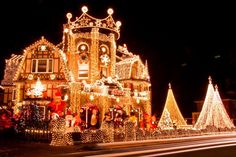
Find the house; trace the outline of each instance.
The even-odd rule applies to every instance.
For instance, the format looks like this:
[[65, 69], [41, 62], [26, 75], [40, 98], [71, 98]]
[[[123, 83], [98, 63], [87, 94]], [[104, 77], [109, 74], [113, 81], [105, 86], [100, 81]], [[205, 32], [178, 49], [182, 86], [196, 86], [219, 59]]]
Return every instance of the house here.
[[88, 14], [88, 8], [84, 6], [82, 9], [82, 13], [79, 17], [73, 18], [71, 13], [66, 14], [67, 23], [63, 25], [62, 40], [59, 44], [54, 44], [42, 36], [41, 38], [27, 47], [17, 55], [13, 54], [10, 59], [6, 59], [6, 65], [4, 73], [4, 79], [0, 82], [4, 89], [4, 97], [3, 104], [14, 107], [16, 114], [20, 106], [36, 103], [41, 109], [42, 118], [50, 118], [51, 112], [49, 105], [56, 105], [63, 102], [64, 106], [62, 111], [64, 115], [68, 114], [70, 110], [71, 115], [80, 115], [88, 124], [93, 114], [97, 114], [100, 124], [106, 112], [110, 112], [114, 115], [118, 108], [123, 110], [129, 115], [131, 110], [139, 108], [141, 112], [151, 114], [151, 86], [147, 62], [144, 64], [139, 56], [134, 54], [128, 50], [126, 45], [122, 46], [117, 46], [117, 41], [120, 36], [120, 30], [121, 22], [115, 22], [112, 16], [113, 10], [108, 8], [108, 15], [105, 19], [100, 19], [93, 17]]

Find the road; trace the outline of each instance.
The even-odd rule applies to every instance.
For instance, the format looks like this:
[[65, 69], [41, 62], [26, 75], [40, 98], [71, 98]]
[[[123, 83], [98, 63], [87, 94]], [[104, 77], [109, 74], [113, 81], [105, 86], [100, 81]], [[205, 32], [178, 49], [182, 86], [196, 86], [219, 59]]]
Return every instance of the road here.
[[58, 157], [91, 156], [89, 157], [96, 156], [96, 157], [103, 156], [101, 157], [108, 156], [110, 157], [115, 156], [143, 156], [147, 157], [160, 156], [176, 157], [177, 156], [206, 157], [216, 156], [219, 157], [231, 157], [236, 155], [236, 134], [225, 134], [220, 135], [215, 135], [203, 136], [189, 137], [166, 139], [151, 140], [141, 141], [119, 142], [113, 143], [85, 144], [77, 144], [73, 146], [59, 147], [53, 147], [48, 144], [42, 143], [36, 143], [18, 142], [12, 143], [8, 140], [9, 144], [1, 145], [0, 150], [0, 157], [11, 157], [15, 156], [22, 157]]

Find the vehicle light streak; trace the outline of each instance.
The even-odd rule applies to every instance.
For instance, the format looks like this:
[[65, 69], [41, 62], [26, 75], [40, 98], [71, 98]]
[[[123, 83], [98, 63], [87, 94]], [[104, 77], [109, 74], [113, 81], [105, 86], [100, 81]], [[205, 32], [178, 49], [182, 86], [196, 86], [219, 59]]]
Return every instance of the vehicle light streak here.
[[[146, 156], [144, 157], [148, 156], [145, 154], [156, 153], [154, 154], [149, 155], [150, 157], [155, 156], [160, 156], [174, 154], [178, 153], [182, 153], [192, 151], [196, 151], [208, 149], [224, 147], [232, 146], [236, 146], [236, 141], [234, 140], [228, 140], [230, 141], [225, 141], [213, 142], [209, 143], [195, 144], [183, 146], [178, 146], [169, 148], [153, 149], [136, 151], [128, 152], [115, 153], [109, 154], [110, 157], [121, 156], [138, 155], [143, 154]], [[106, 154], [97, 155], [98, 154], [94, 155], [90, 155], [90, 157], [94, 156], [98, 157], [102, 157]]]

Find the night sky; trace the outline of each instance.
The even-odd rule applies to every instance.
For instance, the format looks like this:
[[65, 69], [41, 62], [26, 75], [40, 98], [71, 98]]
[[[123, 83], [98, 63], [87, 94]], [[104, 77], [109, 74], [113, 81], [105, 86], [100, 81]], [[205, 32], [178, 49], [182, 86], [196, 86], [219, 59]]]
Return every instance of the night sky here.
[[233, 4], [226, 4], [221, 2], [207, 3], [189, 3], [173, 2], [167, 1], [166, 3], [152, 0], [139, 1], [127, 0], [14, 0], [9, 0], [0, 5], [1, 35], [1, 48], [0, 46], [1, 58], [0, 63], [2, 68], [0, 76], [3, 78], [3, 72], [6, 59], [10, 58], [10, 54], [23, 54], [22, 50], [33, 43], [38, 40], [43, 36], [55, 45], [62, 41], [62, 32], [63, 24], [67, 22], [66, 13], [71, 12], [75, 18], [81, 15], [81, 7], [85, 4], [88, 8], [88, 14], [100, 18], [106, 18], [108, 8], [113, 8], [114, 12], [113, 16], [115, 21], [119, 20], [122, 22], [120, 39], [116, 42], [120, 45], [126, 44], [130, 52], [140, 55], [143, 61], [148, 60], [149, 68], [151, 79], [153, 95], [153, 113], [160, 115], [164, 105], [168, 88], [168, 83], [171, 83], [175, 97], [181, 111], [185, 117], [191, 117], [191, 112], [197, 111], [193, 101], [197, 100], [201, 100], [205, 98], [208, 82], [208, 76], [212, 77], [213, 83], [218, 85], [220, 94], [222, 98], [236, 98], [236, 26], [235, 22], [236, 16], [236, 10]]

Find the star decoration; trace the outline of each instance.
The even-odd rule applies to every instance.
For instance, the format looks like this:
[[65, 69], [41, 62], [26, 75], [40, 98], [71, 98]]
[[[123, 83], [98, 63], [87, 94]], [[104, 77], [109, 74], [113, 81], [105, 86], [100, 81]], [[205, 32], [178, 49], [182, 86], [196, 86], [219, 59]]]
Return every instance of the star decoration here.
[[106, 54], [104, 54], [100, 56], [101, 62], [107, 66], [109, 64], [110, 60], [109, 56]]

